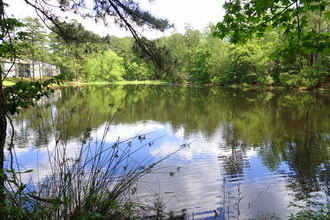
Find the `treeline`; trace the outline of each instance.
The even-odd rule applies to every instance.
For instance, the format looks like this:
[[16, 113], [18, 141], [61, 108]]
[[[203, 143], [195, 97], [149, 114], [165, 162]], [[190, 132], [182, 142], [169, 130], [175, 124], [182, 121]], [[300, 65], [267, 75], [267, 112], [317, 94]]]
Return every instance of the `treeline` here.
[[[232, 85], [254, 85], [296, 87], [318, 88], [330, 72], [330, 52], [319, 53], [312, 50], [287, 54], [279, 54], [280, 48], [284, 46], [288, 40], [280, 30], [270, 29], [266, 30], [262, 38], [253, 38], [243, 45], [235, 45], [230, 43], [228, 39], [213, 38], [212, 23], [202, 32], [186, 24], [185, 33], [174, 32], [169, 36], [165, 36], [148, 42], [156, 53], [161, 57], [161, 67], [150, 61], [137, 46], [133, 37], [127, 37], [121, 38], [113, 36], [101, 37], [90, 31], [85, 30], [81, 24], [74, 20], [68, 23], [64, 23], [59, 27], [53, 27], [54, 32], [48, 34], [42, 24], [36, 18], [28, 18], [24, 19], [25, 26], [20, 29], [25, 33], [25, 40], [20, 42], [21, 48], [18, 57], [24, 59], [39, 60], [56, 64], [69, 81], [81, 79], [90, 81], [147, 80], [168, 80], [173, 82], [199, 84]], [[323, 19], [322, 15], [312, 14], [310, 18], [309, 28], [321, 32], [329, 32], [330, 20]], [[64, 40], [56, 35], [60, 30], [67, 35]]]

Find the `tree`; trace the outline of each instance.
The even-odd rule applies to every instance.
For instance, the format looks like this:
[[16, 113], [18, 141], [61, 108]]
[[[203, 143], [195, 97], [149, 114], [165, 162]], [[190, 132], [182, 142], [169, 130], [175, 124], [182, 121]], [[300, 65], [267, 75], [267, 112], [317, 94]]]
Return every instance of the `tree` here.
[[278, 37], [274, 38], [275, 45], [269, 44], [269, 51], [272, 51], [267, 69], [271, 73], [263, 74], [262, 84], [270, 85], [274, 82], [283, 86], [294, 87], [298, 87], [302, 86], [309, 89], [314, 89], [321, 85], [329, 69], [327, 62], [330, 51], [330, 37], [329, 33], [330, 23], [330, 4], [329, 0], [279, 0], [261, 1], [253, 0], [249, 1], [237, 0], [232, 0], [225, 3], [223, 6], [226, 11], [223, 21], [218, 23], [213, 29], [213, 35], [219, 38], [224, 39], [231, 43], [246, 46], [249, 42], [253, 41], [257, 38], [269, 43], [269, 33], [277, 33]]
[[171, 59], [172, 59], [175, 65], [174, 74], [181, 78], [188, 79], [188, 76], [187, 69], [189, 61], [188, 52], [188, 48], [186, 42], [185, 36], [183, 34], [179, 33], [173, 33], [172, 35], [168, 37], [164, 37], [165, 43], [164, 41], [164, 46], [166, 45], [168, 49], [170, 52]]
[[[249, 1], [237, 0], [232, 0], [225, 3], [223, 6], [226, 11], [223, 21], [218, 23], [214, 29], [214, 36], [221, 38], [229, 38], [230, 43], [245, 43], [254, 37], [263, 37], [268, 29], [271, 28], [281, 31], [287, 40], [284, 46], [278, 50], [278, 56], [289, 56], [294, 53], [310, 54], [314, 52], [326, 52], [330, 50], [330, 46], [329, 24], [321, 30], [316, 30], [315, 27], [307, 28], [312, 21], [309, 15], [311, 13], [317, 13], [325, 20], [329, 22], [330, 18], [329, 5], [329, 0], [277, 0], [263, 1], [253, 0]], [[321, 26], [315, 26], [320, 29]]]
[[159, 39], [157, 43], [161, 49], [165, 61], [167, 73], [168, 71], [171, 75], [171, 79], [176, 81], [189, 80], [189, 77], [192, 72], [196, 72], [195, 70], [196, 64], [201, 62], [195, 60], [196, 51], [202, 37], [202, 36], [199, 30], [194, 30], [191, 26], [187, 24], [184, 29], [186, 29], [184, 34], [174, 32], [171, 36], [167, 37], [163, 37]]
[[144, 80], [151, 79], [153, 75], [152, 68], [152, 66], [147, 64], [144, 59], [141, 59], [141, 58], [138, 54], [134, 53], [134, 38], [132, 37], [128, 37], [120, 38], [113, 36], [108, 36], [109, 40], [109, 45], [110, 47], [116, 54], [124, 59], [124, 63], [125, 73], [122, 77], [126, 80]]
[[102, 53], [91, 54], [91, 55], [86, 61], [83, 65], [84, 74], [83, 76], [84, 78], [92, 81], [95, 80], [100, 80], [111, 81], [122, 80], [124, 75], [125, 71], [123, 64], [124, 63], [123, 58], [117, 56], [113, 51], [109, 50]]
[[197, 84], [205, 84], [210, 83], [210, 75], [208, 59], [210, 55], [207, 45], [209, 43], [204, 39], [199, 41], [199, 45], [196, 48], [192, 57], [192, 64], [193, 64], [190, 70], [190, 81]]
[[[28, 17], [24, 19], [24, 31], [26, 34], [24, 41], [23, 39], [23, 44], [28, 45], [28, 47], [20, 47], [20, 52], [19, 57], [23, 58], [24, 59], [31, 59], [32, 61], [32, 77], [34, 81], [35, 79], [35, 63], [37, 60], [39, 61], [44, 61], [46, 56], [47, 56], [46, 41], [47, 34], [41, 22], [36, 18]], [[40, 66], [40, 62], [39, 63], [39, 70], [40, 72], [41, 70]], [[39, 75], [41, 79], [41, 74], [39, 71], [39, 74]]]
[[[82, 69], [82, 66], [86, 58], [87, 54], [89, 54], [103, 50], [107, 49], [102, 47], [103, 44], [102, 39], [99, 35], [85, 29], [82, 24], [75, 20], [71, 20], [70, 22], [66, 22], [58, 23], [57, 26], [52, 27], [55, 32], [64, 31], [66, 35], [71, 37], [68, 39], [55, 36], [57, 35], [51, 34], [53, 43], [52, 45], [53, 51], [60, 51], [62, 58], [64, 55], [64, 63], [57, 63], [61, 66], [65, 66], [69, 71], [67, 73], [67, 78], [72, 79], [74, 76], [76, 80], [78, 80]], [[55, 47], [61, 47], [61, 51], [60, 49]], [[65, 65], [66, 62], [69, 65]], [[59, 55], [59, 53], [56, 54]]]
[[71, 52], [69, 45], [65, 44], [61, 38], [56, 34], [52, 32], [49, 35], [50, 42], [49, 43], [50, 50], [52, 55], [51, 56], [51, 60], [54, 64], [60, 68], [61, 72], [65, 77], [66, 80], [72, 80], [75, 78], [77, 71], [75, 70], [79, 69], [79, 63]]

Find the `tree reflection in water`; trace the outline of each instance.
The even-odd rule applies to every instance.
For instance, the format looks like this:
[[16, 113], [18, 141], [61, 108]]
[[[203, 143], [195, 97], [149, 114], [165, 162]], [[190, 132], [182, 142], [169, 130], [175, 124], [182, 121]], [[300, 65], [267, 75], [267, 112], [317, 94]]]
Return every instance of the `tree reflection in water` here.
[[[81, 138], [87, 128], [97, 128], [107, 121], [109, 105], [113, 104], [118, 105], [126, 97], [120, 112], [113, 124], [132, 124], [143, 121], [154, 121], [164, 124], [170, 124], [174, 133], [182, 128], [185, 139], [200, 132], [208, 140], [212, 140], [216, 132], [220, 131], [222, 140], [220, 144], [221, 152], [217, 157], [223, 171], [222, 174], [228, 181], [237, 182], [245, 181], [247, 170], [253, 169], [251, 151], [261, 162], [263, 167], [267, 168], [272, 175], [282, 175], [286, 182], [286, 187], [293, 193], [296, 200], [307, 199], [312, 193], [322, 191], [329, 197], [330, 125], [330, 94], [321, 94], [266, 91], [262, 92], [200, 87], [127, 85], [125, 86], [88, 86], [79, 88], [69, 87], [57, 90], [51, 99], [40, 102], [36, 109], [29, 109], [14, 117], [16, 132], [16, 146], [22, 147], [33, 145], [38, 148], [44, 146], [50, 136], [64, 136], [64, 139]], [[287, 168], [283, 169], [284, 164]]]

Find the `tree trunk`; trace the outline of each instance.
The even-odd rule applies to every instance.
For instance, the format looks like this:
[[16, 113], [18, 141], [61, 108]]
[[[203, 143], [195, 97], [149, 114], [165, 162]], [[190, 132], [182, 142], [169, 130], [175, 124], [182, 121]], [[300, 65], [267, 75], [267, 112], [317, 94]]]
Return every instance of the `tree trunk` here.
[[39, 61], [39, 72], [40, 80], [42, 80], [45, 76], [44, 64], [44, 60], [42, 57]]
[[[4, 168], [4, 151], [6, 136], [7, 123], [6, 118], [6, 102], [3, 90], [3, 83], [2, 85], [3, 79], [3, 75], [2, 77], [3, 71], [1, 67], [0, 69], [0, 218], [3, 218], [5, 215], [3, 207], [4, 207], [5, 197], [5, 188], [4, 181], [5, 183]], [[0, 0], [0, 19], [2, 25], [5, 14], [4, 13], [4, 4], [3, 0]]]
[[6, 102], [2, 86], [2, 82], [1, 80], [0, 96], [0, 218], [4, 215], [3, 211], [5, 210], [1, 209], [1, 207], [4, 207], [5, 193], [4, 192], [5, 188], [4, 181], [5, 183], [4, 168], [4, 152], [6, 136], [7, 123], [6, 116]]
[[33, 75], [32, 76], [33, 81], [35, 81], [35, 62], [34, 57], [33, 55], [32, 64], [32, 71]]

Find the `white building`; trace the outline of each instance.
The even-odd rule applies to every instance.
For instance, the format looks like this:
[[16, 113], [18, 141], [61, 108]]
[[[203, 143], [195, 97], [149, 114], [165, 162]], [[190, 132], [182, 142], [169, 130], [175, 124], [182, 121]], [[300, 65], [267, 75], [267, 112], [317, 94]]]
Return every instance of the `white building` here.
[[38, 61], [34, 61], [34, 68], [32, 60], [16, 60], [14, 64], [12, 60], [4, 59], [0, 58], [1, 65], [2, 71], [3, 69], [3, 74], [7, 74], [7, 77], [27, 77], [32, 78], [33, 76], [33, 71], [34, 73], [34, 77], [37, 78], [41, 78], [45, 76], [56, 76], [60, 74], [60, 71], [55, 65]]

